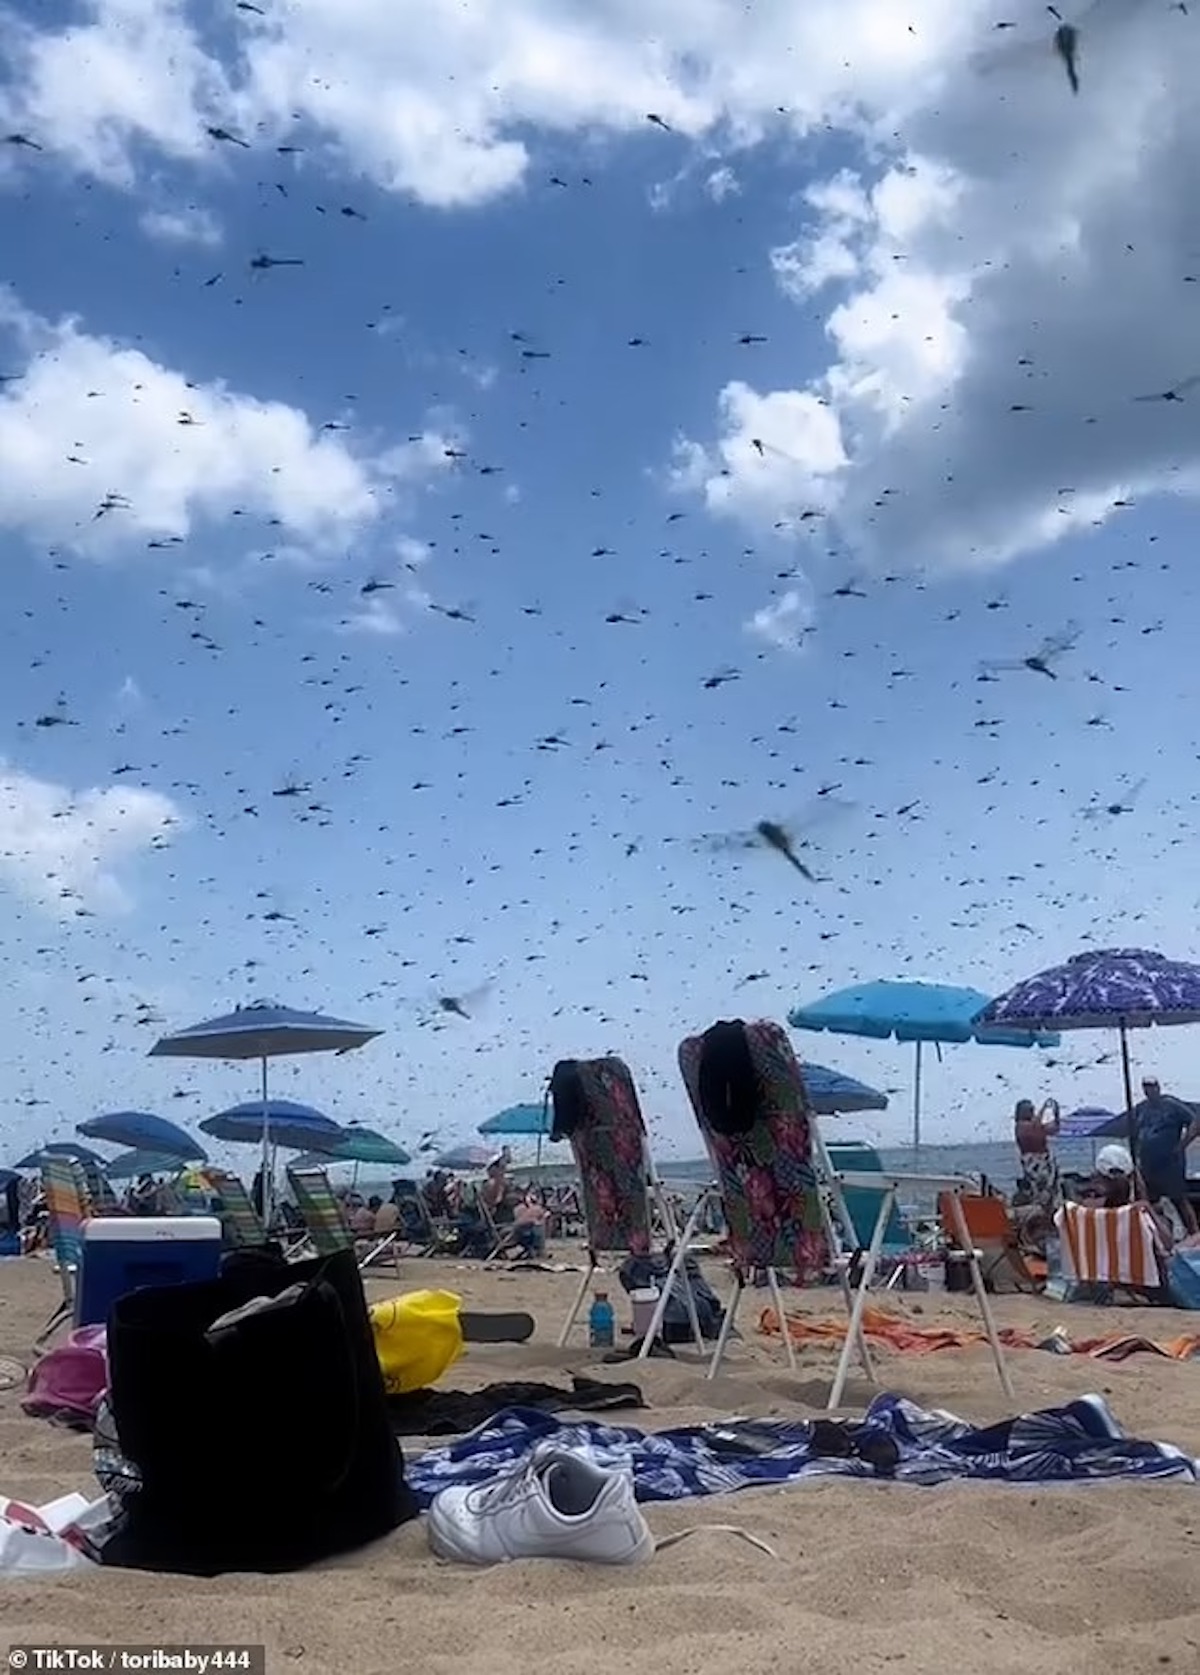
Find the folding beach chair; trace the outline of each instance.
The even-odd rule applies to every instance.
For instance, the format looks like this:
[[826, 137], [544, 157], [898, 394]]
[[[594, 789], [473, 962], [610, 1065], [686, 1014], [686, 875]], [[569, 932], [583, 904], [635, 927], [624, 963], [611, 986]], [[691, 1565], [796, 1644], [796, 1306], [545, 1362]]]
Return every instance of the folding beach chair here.
[[243, 1182], [231, 1172], [206, 1166], [199, 1174], [217, 1199], [213, 1212], [219, 1217], [226, 1243], [234, 1248], [249, 1249], [261, 1249], [269, 1243], [268, 1235]]
[[[1021, 1249], [1016, 1228], [1005, 1202], [997, 1197], [964, 1191], [959, 1200], [962, 1214], [987, 1289], [998, 1293], [1007, 1289], [1030, 1294], [1038, 1293], [1044, 1288]], [[952, 1229], [952, 1210], [947, 1193], [939, 1198], [939, 1215], [946, 1230]]]
[[[381, 1252], [390, 1250], [398, 1270], [396, 1235], [389, 1235], [377, 1241], [358, 1240], [350, 1226], [323, 1170], [288, 1169], [287, 1176], [314, 1250], [318, 1256], [328, 1256], [344, 1249], [355, 1253], [360, 1273], [377, 1259]], [[368, 1246], [364, 1254], [359, 1254], [360, 1244]]]
[[1104, 1208], [1066, 1202], [1056, 1214], [1055, 1221], [1061, 1244], [1063, 1275], [1073, 1284], [1125, 1290], [1162, 1303], [1167, 1296], [1163, 1263], [1168, 1252], [1149, 1206], [1141, 1201], [1115, 1208]]
[[[902, 1193], [943, 1189], [951, 1195], [953, 1225], [960, 1227], [959, 1194], [972, 1184], [963, 1178], [843, 1171], [832, 1168], [816, 1116], [809, 1109], [800, 1066], [785, 1031], [772, 1021], [722, 1022], [680, 1044], [679, 1061], [685, 1085], [716, 1173], [728, 1228], [735, 1285], [708, 1371], [711, 1379], [720, 1367], [750, 1272], [765, 1269], [790, 1366], [797, 1365], [779, 1287], [779, 1269], [792, 1270], [801, 1285], [834, 1269], [850, 1319], [828, 1401], [830, 1409], [840, 1405], [854, 1352], [873, 1383], [874, 1369], [861, 1321], [888, 1227]], [[847, 1190], [875, 1193], [878, 1208], [855, 1288], [850, 1289], [842, 1230], [854, 1228], [846, 1205]], [[1012, 1396], [1011, 1384], [973, 1249], [961, 1226], [976, 1295], [1003, 1389]], [[682, 1263], [699, 1217], [698, 1204], [679, 1243], [674, 1262]]]
[[50, 1239], [62, 1287], [62, 1299], [33, 1344], [35, 1357], [45, 1353], [45, 1347], [57, 1329], [72, 1317], [75, 1303], [75, 1280], [81, 1262], [83, 1225], [88, 1216], [88, 1197], [86, 1181], [82, 1168], [73, 1158], [47, 1157], [42, 1164], [41, 1175], [47, 1210]]
[[[568, 1139], [580, 1178], [588, 1261], [557, 1342], [564, 1347], [578, 1317], [587, 1292], [605, 1256], [646, 1256], [652, 1252], [654, 1215], [658, 1214], [670, 1244], [678, 1243], [673, 1211], [655, 1172], [637, 1092], [630, 1070], [619, 1057], [610, 1056], [591, 1060], [564, 1060], [556, 1064], [550, 1083], [554, 1117], [551, 1140]], [[653, 1330], [644, 1335], [641, 1354], [649, 1355], [670, 1295], [669, 1285], [664, 1288]], [[694, 1340], [701, 1350], [704, 1343], [686, 1273], [683, 1280]]]

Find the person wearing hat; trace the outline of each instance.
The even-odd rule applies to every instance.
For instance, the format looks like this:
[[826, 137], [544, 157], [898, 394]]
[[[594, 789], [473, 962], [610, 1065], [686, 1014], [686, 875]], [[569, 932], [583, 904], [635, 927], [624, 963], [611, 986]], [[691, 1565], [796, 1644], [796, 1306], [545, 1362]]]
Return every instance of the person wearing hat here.
[[1095, 1159], [1095, 1177], [1090, 1196], [1100, 1199], [1104, 1208], [1120, 1208], [1134, 1200], [1134, 1166], [1131, 1152], [1122, 1144], [1109, 1144], [1101, 1148]]
[[1188, 1235], [1200, 1233], [1200, 1224], [1188, 1198], [1186, 1152], [1193, 1140], [1200, 1136], [1200, 1120], [1191, 1106], [1163, 1092], [1157, 1078], [1145, 1078], [1142, 1083], [1144, 1098], [1134, 1107], [1132, 1131], [1135, 1140], [1136, 1162], [1144, 1184], [1146, 1198], [1153, 1206], [1166, 1198], [1180, 1218]]

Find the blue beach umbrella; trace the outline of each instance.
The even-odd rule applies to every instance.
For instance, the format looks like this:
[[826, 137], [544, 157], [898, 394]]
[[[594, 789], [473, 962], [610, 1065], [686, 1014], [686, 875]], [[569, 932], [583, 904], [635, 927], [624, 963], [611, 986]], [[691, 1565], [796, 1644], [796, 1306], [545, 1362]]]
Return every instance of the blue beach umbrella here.
[[331, 1051], [341, 1053], [361, 1047], [383, 1032], [331, 1016], [264, 1003], [255, 1003], [229, 1014], [197, 1024], [161, 1038], [151, 1050], [151, 1056], [243, 1060], [258, 1059], [261, 1066], [261, 1093], [263, 1165], [266, 1216], [270, 1219], [274, 1198], [269, 1115], [268, 1062], [275, 1057]]
[[480, 1124], [477, 1131], [485, 1136], [532, 1137], [536, 1139], [535, 1167], [540, 1173], [543, 1143], [552, 1130], [553, 1114], [548, 1101], [525, 1103], [509, 1107], [493, 1115]]
[[77, 1125], [77, 1132], [89, 1138], [107, 1141], [113, 1144], [162, 1156], [171, 1156], [184, 1161], [207, 1161], [205, 1149], [178, 1124], [150, 1113], [130, 1111], [103, 1114]]
[[1030, 1048], [1058, 1046], [1058, 1034], [1025, 1027], [985, 1027], [976, 1021], [988, 1001], [974, 988], [903, 980], [882, 980], [841, 989], [810, 1005], [797, 1007], [788, 1014], [793, 1028], [915, 1043], [913, 1118], [913, 1149], [919, 1154], [921, 1140], [922, 1046], [974, 1042], [986, 1045]]
[[108, 1160], [91, 1148], [78, 1141], [50, 1142], [28, 1153], [12, 1166], [18, 1170], [39, 1170], [47, 1158], [68, 1158], [88, 1166], [103, 1170], [107, 1167]]
[[258, 1100], [245, 1102], [202, 1120], [199, 1125], [203, 1132], [215, 1139], [234, 1144], [258, 1144], [268, 1140], [270, 1144], [288, 1149], [317, 1149], [336, 1146], [344, 1137], [346, 1131], [332, 1119], [310, 1106], [284, 1099], [269, 1099], [265, 1102]]
[[888, 1102], [886, 1095], [855, 1078], [821, 1065], [803, 1061], [801, 1067], [803, 1079], [810, 1107], [819, 1115], [845, 1114], [887, 1110]]

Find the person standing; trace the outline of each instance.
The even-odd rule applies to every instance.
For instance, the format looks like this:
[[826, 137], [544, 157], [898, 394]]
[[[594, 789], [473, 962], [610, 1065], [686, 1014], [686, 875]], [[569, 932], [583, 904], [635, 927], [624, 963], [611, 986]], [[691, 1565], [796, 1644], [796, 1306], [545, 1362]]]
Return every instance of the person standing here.
[[1030, 1199], [1037, 1207], [1048, 1228], [1052, 1228], [1055, 1214], [1061, 1206], [1062, 1196], [1058, 1167], [1049, 1141], [1059, 1132], [1060, 1116], [1057, 1102], [1049, 1098], [1036, 1112], [1032, 1100], [1024, 1099], [1017, 1102], [1014, 1112], [1014, 1137], [1023, 1178], [1027, 1184]]
[[1188, 1198], [1186, 1153], [1189, 1146], [1200, 1134], [1200, 1119], [1191, 1105], [1163, 1092], [1157, 1078], [1147, 1078], [1142, 1081], [1143, 1098], [1133, 1109], [1132, 1134], [1134, 1157], [1145, 1188], [1146, 1197], [1152, 1206], [1165, 1199], [1172, 1205], [1190, 1236], [1200, 1232], [1200, 1224]]

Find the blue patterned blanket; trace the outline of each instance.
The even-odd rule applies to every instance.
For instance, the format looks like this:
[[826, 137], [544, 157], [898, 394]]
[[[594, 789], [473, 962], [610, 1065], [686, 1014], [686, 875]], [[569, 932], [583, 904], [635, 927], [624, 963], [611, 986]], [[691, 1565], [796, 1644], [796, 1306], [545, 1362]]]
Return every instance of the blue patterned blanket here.
[[670, 1501], [831, 1475], [876, 1478], [881, 1474], [909, 1484], [934, 1485], [957, 1480], [1050, 1484], [1126, 1479], [1200, 1481], [1200, 1463], [1173, 1446], [1127, 1437], [1098, 1395], [979, 1428], [940, 1411], [927, 1411], [896, 1395], [882, 1394], [873, 1401], [863, 1421], [849, 1428], [856, 1456], [832, 1457], [814, 1447], [814, 1428], [808, 1422], [740, 1419], [655, 1433], [595, 1422], [570, 1422], [533, 1410], [510, 1408], [455, 1442], [408, 1458], [405, 1474], [423, 1509], [448, 1484], [482, 1484], [509, 1470], [541, 1442], [586, 1451], [599, 1464], [632, 1470], [639, 1502]]

